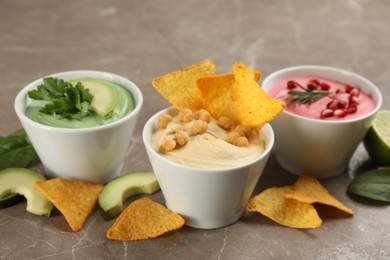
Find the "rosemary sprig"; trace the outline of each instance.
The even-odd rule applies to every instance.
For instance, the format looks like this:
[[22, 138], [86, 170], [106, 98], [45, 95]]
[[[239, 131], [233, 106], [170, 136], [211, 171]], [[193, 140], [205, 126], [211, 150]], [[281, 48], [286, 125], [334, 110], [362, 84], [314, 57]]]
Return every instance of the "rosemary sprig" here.
[[299, 104], [311, 104], [315, 102], [321, 98], [328, 95], [330, 91], [324, 90], [312, 90], [304, 87], [297, 83], [296, 83], [298, 87], [299, 87], [305, 91], [301, 91], [291, 90], [287, 93], [295, 96], [289, 97], [288, 96], [287, 101], [294, 102], [295, 102]]

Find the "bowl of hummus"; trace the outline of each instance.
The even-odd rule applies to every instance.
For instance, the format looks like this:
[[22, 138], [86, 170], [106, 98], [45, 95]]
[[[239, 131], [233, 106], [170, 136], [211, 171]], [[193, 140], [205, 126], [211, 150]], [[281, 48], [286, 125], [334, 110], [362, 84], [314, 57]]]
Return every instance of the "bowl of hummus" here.
[[68, 179], [79, 179], [99, 183], [105, 183], [119, 175], [128, 149], [143, 101], [142, 93], [134, 83], [123, 77], [109, 72], [80, 70], [57, 73], [36, 80], [24, 87], [16, 96], [14, 106], [17, 115], [41, 161], [48, 177], [60, 177]]
[[267, 92], [270, 97], [286, 102], [286, 108], [271, 124], [275, 132], [276, 140], [275, 147], [277, 160], [282, 167], [294, 174], [300, 175], [304, 173], [309, 173], [318, 178], [330, 178], [338, 175], [346, 171], [351, 157], [366, 133], [376, 113], [382, 105], [382, 96], [378, 88], [369, 80], [355, 73], [342, 69], [331, 67], [310, 65], [291, 67], [276, 71], [265, 78], [262, 84], [263, 89]]
[[[171, 107], [158, 112], [148, 120], [143, 129], [143, 141], [152, 166], [158, 180], [168, 208], [184, 217], [188, 226], [204, 229], [212, 229], [227, 226], [237, 221], [244, 212], [244, 208], [260, 178], [274, 144], [274, 135], [271, 126], [267, 124], [257, 131], [253, 131], [241, 126], [229, 126], [225, 123], [213, 118], [205, 111], [196, 111], [188, 115]], [[242, 131], [242, 135], [238, 137], [232, 137], [236, 131]]]

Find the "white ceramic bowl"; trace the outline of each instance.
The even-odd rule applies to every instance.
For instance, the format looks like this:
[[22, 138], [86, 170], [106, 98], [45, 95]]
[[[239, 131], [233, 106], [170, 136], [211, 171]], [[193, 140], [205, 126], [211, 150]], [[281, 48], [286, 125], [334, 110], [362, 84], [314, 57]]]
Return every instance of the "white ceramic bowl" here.
[[263, 154], [253, 161], [240, 166], [223, 169], [213, 169], [195, 168], [177, 164], [163, 157], [151, 147], [151, 137], [153, 133], [157, 128], [157, 120], [159, 115], [163, 113], [167, 113], [170, 109], [165, 109], [156, 114], [148, 120], [143, 129], [143, 139], [150, 161], [159, 183], [163, 194], [165, 198], [166, 205], [170, 210], [183, 216], [186, 221], [186, 225], [197, 228], [206, 229], [210, 229], [219, 228], [234, 223], [240, 218], [244, 211], [245, 207], [262, 173], [267, 161], [274, 143], [274, 135], [271, 126], [267, 124], [261, 130], [265, 136], [266, 144], [266, 148]]
[[283, 69], [275, 72], [266, 77], [262, 84], [263, 89], [268, 92], [271, 87], [279, 81], [294, 77], [314, 75], [354, 86], [358, 86], [362, 91], [372, 96], [376, 104], [375, 108], [369, 113], [356, 119], [333, 121], [306, 118], [285, 110], [272, 121], [271, 124], [275, 132], [275, 139], [276, 157], [281, 166], [290, 172], [299, 175], [303, 173], [309, 173], [319, 178], [330, 178], [346, 171], [351, 157], [366, 133], [376, 113], [380, 108], [382, 104], [382, 95], [376, 86], [371, 82], [365, 78], [352, 72], [332, 67], [318, 66], [299, 66]]
[[51, 75], [49, 76], [60, 78], [67, 80], [88, 77], [110, 81], [121, 85], [130, 91], [135, 101], [135, 108], [127, 115], [119, 120], [105, 125], [93, 127], [76, 129], [54, 127], [41, 124], [31, 120], [24, 113], [26, 107], [27, 91], [34, 89], [43, 82], [41, 78], [29, 84], [20, 91], [16, 97], [14, 107], [17, 115], [28, 135], [39, 157], [43, 164], [48, 177], [61, 177], [69, 179], [81, 179], [93, 182], [105, 183], [112, 179], [120, 173], [131, 139], [143, 101], [143, 97], [141, 92], [135, 84], [127, 79], [111, 73], [98, 71], [69, 71]]

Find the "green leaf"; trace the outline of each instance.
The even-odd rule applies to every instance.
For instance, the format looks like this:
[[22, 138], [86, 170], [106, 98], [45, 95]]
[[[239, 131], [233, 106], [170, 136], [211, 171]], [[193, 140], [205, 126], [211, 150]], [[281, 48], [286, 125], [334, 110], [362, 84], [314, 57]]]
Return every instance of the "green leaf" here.
[[32, 145], [31, 144], [27, 144], [27, 145], [13, 149], [5, 153], [3, 153], [0, 157], [0, 170], [8, 168], [18, 167], [22, 167], [23, 168], [28, 166], [30, 162], [34, 161], [37, 157], [36, 153]]
[[347, 188], [347, 192], [351, 194], [360, 196], [379, 201], [386, 202], [390, 202], [390, 170], [384, 169], [379, 170], [371, 170], [361, 174], [357, 176]]
[[36, 90], [32, 90], [28, 92], [28, 96], [32, 99], [50, 101], [50, 103], [46, 104], [40, 111], [41, 113], [56, 115], [66, 118], [71, 118], [80, 119], [89, 114], [89, 107], [92, 97], [90, 94], [88, 89], [84, 88], [83, 84], [79, 82], [74, 86], [70, 83], [58, 78], [47, 77], [43, 79], [43, 83], [38, 86]]
[[26, 133], [24, 129], [20, 129], [5, 137], [0, 137], [0, 170], [7, 168], [14, 167], [25, 167], [33, 161], [39, 159], [32, 145], [28, 142]]

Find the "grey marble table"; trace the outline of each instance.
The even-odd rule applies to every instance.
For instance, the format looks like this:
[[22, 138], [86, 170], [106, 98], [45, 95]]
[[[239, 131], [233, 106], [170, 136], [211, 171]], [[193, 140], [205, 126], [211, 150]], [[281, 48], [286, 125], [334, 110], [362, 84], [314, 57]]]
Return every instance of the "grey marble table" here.
[[[339, 67], [353, 71], [367, 77], [380, 88], [384, 96], [384, 108], [389, 108], [390, 94], [389, 82], [390, 68], [390, 2], [383, 0], [316, 1], [304, 0], [258, 1], [152, 0], [139, 1], [131, 0], [80, 0], [76, 1], [42, 0], [29, 1], [17, 0], [1, 0], [0, 8], [0, 135], [6, 135], [21, 127], [13, 109], [13, 101], [16, 94], [23, 86], [42, 76], [61, 71], [84, 69], [102, 70], [119, 74], [133, 80], [144, 92], [145, 102], [125, 165], [124, 172], [151, 170], [141, 139], [142, 126], [152, 114], [169, 105], [152, 88], [151, 81], [155, 77], [208, 58], [213, 58], [219, 72], [228, 72], [232, 63], [239, 60], [263, 72], [263, 77], [278, 69], [294, 65], [316, 64]], [[390, 206], [350, 198], [346, 193], [346, 187], [359, 172], [375, 167], [361, 144], [350, 162], [348, 171], [334, 178], [321, 181], [327, 189], [356, 213], [355, 217], [327, 217], [321, 228], [313, 230], [296, 230], [280, 226], [260, 215], [246, 213], [236, 224], [216, 230], [202, 230], [186, 227], [153, 240], [136, 242], [120, 242], [108, 240], [105, 236], [106, 231], [114, 222], [102, 220], [98, 211], [94, 211], [80, 232], [72, 233], [62, 215], [56, 209], [50, 218], [38, 217], [25, 211], [25, 202], [0, 211], [0, 259], [297, 259], [390, 259]], [[283, 170], [272, 155], [256, 188], [257, 193], [268, 187], [292, 184], [296, 177]], [[150, 197], [164, 204], [163, 195], [159, 192]], [[31, 168], [42, 172], [42, 165], [36, 164]]]

